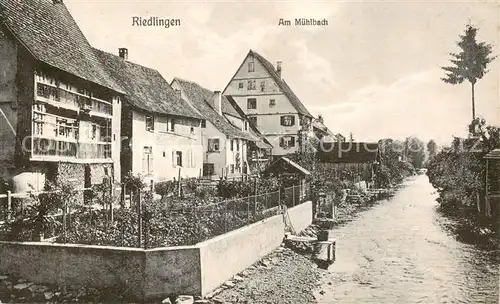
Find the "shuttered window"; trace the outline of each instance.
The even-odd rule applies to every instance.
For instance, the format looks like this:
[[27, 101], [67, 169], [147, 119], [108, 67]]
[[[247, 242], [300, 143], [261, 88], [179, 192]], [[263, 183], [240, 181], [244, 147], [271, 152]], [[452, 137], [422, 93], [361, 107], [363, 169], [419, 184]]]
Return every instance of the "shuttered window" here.
[[280, 138], [280, 143], [279, 141], [280, 147], [287, 148], [294, 147], [295, 145], [295, 137], [291, 136], [284, 136]]
[[295, 116], [291, 115], [284, 115], [280, 117], [280, 122], [282, 126], [291, 126], [295, 125]]

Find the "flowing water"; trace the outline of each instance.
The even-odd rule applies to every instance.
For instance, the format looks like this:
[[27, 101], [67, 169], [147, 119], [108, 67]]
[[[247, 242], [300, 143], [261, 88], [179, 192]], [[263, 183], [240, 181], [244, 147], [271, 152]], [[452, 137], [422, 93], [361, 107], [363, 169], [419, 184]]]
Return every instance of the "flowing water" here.
[[499, 303], [499, 261], [498, 252], [480, 249], [476, 246], [459, 242], [451, 232], [443, 227], [452, 220], [443, 217], [437, 210], [436, 195], [426, 176], [418, 176], [407, 181], [404, 187], [392, 198], [361, 214], [357, 219], [343, 227], [333, 230], [334, 237], [337, 239], [336, 260], [330, 267], [322, 285], [315, 293], [318, 303]]

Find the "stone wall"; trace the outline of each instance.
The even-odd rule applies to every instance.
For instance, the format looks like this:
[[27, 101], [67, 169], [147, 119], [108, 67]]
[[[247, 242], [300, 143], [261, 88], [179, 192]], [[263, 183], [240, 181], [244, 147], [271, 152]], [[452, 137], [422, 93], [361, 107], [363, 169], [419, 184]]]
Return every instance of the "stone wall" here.
[[[179, 294], [206, 295], [232, 277], [270, 253], [280, 245], [284, 237], [285, 226], [284, 217], [280, 214], [192, 246], [185, 246], [150, 249], [146, 250], [134, 248], [29, 242], [0, 242], [0, 273], [20, 277], [39, 284], [53, 284], [72, 287], [85, 286], [117, 292], [125, 292], [126, 296], [149, 301]], [[312, 202], [307, 202], [287, 210], [289, 217], [296, 231], [302, 230], [312, 222]]]

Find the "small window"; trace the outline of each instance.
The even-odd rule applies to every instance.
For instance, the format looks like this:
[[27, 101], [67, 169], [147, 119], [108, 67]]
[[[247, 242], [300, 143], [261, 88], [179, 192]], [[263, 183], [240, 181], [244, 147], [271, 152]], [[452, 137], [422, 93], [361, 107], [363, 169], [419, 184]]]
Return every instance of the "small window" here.
[[248, 98], [247, 101], [247, 109], [256, 109], [256, 98]]
[[94, 140], [97, 138], [97, 126], [93, 124], [91, 128], [91, 139]]
[[244, 129], [247, 130], [248, 130], [248, 123], [246, 120], [244, 123]]
[[285, 115], [280, 117], [280, 122], [282, 126], [293, 126], [295, 123], [295, 117], [292, 115]]
[[206, 121], [207, 120], [203, 119], [201, 121], [201, 128], [206, 128]]
[[215, 139], [208, 139], [208, 151], [211, 152], [216, 152], [220, 151], [220, 140], [217, 138], [213, 138]]
[[147, 175], [151, 175], [153, 172], [153, 161], [152, 148], [151, 146], [147, 146], [143, 148], [143, 157], [142, 162], [143, 160], [142, 169], [143, 173]]
[[236, 140], [236, 151], [239, 151], [240, 149], [239, 140]]
[[190, 134], [193, 135], [195, 134], [195, 129], [196, 128], [192, 127], [190, 129]]
[[239, 82], [238, 87], [239, 89], [243, 89], [244, 87], [244, 83], [243, 82]]
[[169, 122], [169, 131], [171, 132], [175, 132], [175, 126], [176, 122], [175, 119], [170, 119]]
[[261, 91], [264, 91], [265, 89], [265, 81], [264, 80], [260, 82], [260, 87]]
[[154, 131], [154, 117], [151, 115], [146, 115], [146, 130], [149, 131]]
[[250, 116], [252, 117], [248, 117], [250, 123], [255, 127], [257, 126], [257, 116]]
[[230, 150], [233, 151], [234, 151], [234, 140], [231, 140], [230, 145]]
[[248, 80], [248, 90], [255, 90], [256, 88], [256, 80]]
[[180, 151], [176, 151], [176, 164], [178, 167], [182, 167], [182, 152]]
[[248, 72], [254, 72], [255, 70], [255, 66], [253, 61], [249, 61], [248, 64]]
[[295, 146], [295, 137], [291, 136], [284, 136], [280, 138], [280, 147], [285, 148], [285, 149], [290, 148]]
[[234, 166], [235, 168], [234, 164], [231, 164], [230, 167], [230, 171], [232, 175], [234, 172]]
[[270, 99], [269, 102], [269, 107], [273, 107], [277, 104], [276, 103], [275, 99]]

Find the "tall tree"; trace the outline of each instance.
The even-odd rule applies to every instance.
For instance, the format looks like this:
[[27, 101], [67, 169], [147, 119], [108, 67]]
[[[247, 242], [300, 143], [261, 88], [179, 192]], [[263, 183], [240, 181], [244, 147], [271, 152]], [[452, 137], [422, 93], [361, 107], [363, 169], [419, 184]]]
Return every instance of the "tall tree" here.
[[442, 78], [444, 82], [452, 84], [460, 84], [466, 80], [470, 82], [472, 94], [471, 93], [472, 107], [472, 120], [476, 119], [475, 112], [475, 83], [484, 76], [488, 71], [486, 68], [488, 64], [492, 62], [497, 56], [491, 56], [492, 50], [492, 46], [484, 42], [480, 42], [476, 41], [476, 37], [478, 29], [469, 24], [466, 27], [464, 34], [459, 36], [460, 38], [457, 44], [461, 51], [458, 53], [450, 53], [452, 66], [442, 67], [442, 69], [446, 71], [446, 77]]
[[425, 159], [425, 144], [419, 139], [415, 137], [407, 137], [405, 141], [405, 155], [407, 156], [407, 160], [416, 168], [421, 168]]
[[432, 160], [436, 154], [437, 152], [437, 145], [434, 140], [431, 139], [427, 144], [427, 151], [429, 156], [429, 160]]

